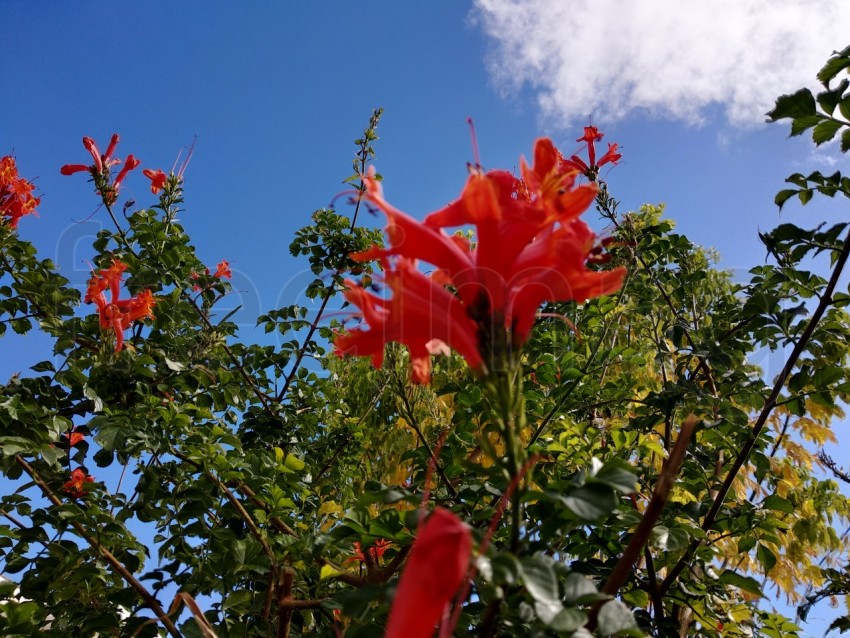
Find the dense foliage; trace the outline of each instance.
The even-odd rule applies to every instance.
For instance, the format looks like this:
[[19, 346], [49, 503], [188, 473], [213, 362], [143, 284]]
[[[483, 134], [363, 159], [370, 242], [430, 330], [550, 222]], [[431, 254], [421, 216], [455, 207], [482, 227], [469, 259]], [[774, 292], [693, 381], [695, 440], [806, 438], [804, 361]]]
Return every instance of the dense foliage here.
[[[93, 164], [67, 164], [62, 173], [89, 175], [114, 229], [101, 231], [91, 249], [93, 272], [89, 282], [69, 282], [20, 234], [39, 202], [9, 156], [0, 165], [0, 333], [38, 330], [52, 337], [55, 356], [6, 381], [0, 400], [0, 557], [8, 582], [0, 586], [0, 629], [5, 636], [380, 636], [393, 609], [388, 635], [472, 632], [476, 635], [794, 636], [801, 630], [790, 620], [759, 605], [766, 590], [802, 605], [800, 618], [820, 599], [850, 594], [845, 562], [850, 504], [838, 485], [849, 477], [823, 450], [850, 391], [848, 294], [838, 286], [850, 250], [847, 223], [805, 229], [786, 223], [761, 237], [771, 257], [740, 284], [715, 265], [713, 255], [678, 233], [659, 206], [623, 213], [597, 168], [620, 158], [615, 145], [597, 159], [598, 132], [586, 130], [587, 156], [553, 160], [543, 180], [544, 151], [523, 172], [498, 199], [503, 211], [522, 203], [543, 216], [532, 247], [553, 236], [576, 247], [572, 192], [611, 225], [603, 246], [585, 236], [578, 273], [571, 252], [550, 257], [569, 276], [574, 296], [551, 293], [536, 315], [521, 281], [510, 293], [514, 306], [481, 305], [452, 272], [427, 279], [408, 258], [443, 266], [431, 240], [410, 250], [391, 229], [386, 249], [380, 233], [358, 225], [361, 208], [374, 205], [400, 224], [380, 195], [379, 176], [370, 170], [381, 112], [377, 110], [356, 145], [351, 218], [329, 209], [318, 210], [289, 246], [293, 255], [307, 259], [316, 278], [305, 290], [315, 307], [283, 306], [261, 315], [257, 325], [282, 337], [282, 344], [244, 343], [217, 305], [230, 289], [226, 261], [213, 270], [199, 260], [179, 220], [183, 176], [145, 168], [157, 204], [115, 216], [121, 183], [139, 162], [114, 160], [117, 135], [104, 154], [86, 137]], [[792, 135], [811, 130], [817, 145], [839, 136], [842, 152], [850, 150], [850, 90], [850, 47], [831, 58], [819, 75], [824, 91], [782, 96], [770, 118], [792, 120]], [[414, 306], [386, 305], [415, 286], [435, 285], [447, 304], [428, 326], [377, 324]], [[850, 177], [793, 175], [775, 201], [808, 203], [816, 193], [850, 198]], [[481, 265], [492, 219], [470, 205], [452, 211], [479, 233], [445, 240]], [[328, 319], [344, 294], [364, 323]], [[366, 325], [380, 341], [381, 362], [331, 352], [378, 356]], [[477, 190], [488, 176], [476, 165], [469, 181]], [[781, 367], [758, 369], [767, 351]], [[449, 344], [462, 353], [430, 358]], [[576, 293], [578, 280], [603, 283]], [[846, 615], [834, 627], [850, 629]]]

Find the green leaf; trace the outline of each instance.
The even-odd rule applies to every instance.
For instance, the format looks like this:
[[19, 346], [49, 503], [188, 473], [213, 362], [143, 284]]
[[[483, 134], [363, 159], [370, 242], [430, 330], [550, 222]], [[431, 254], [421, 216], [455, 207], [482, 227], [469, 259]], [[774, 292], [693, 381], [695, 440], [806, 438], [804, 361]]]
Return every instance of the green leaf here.
[[777, 561], [776, 555], [768, 548], [764, 544], [759, 544], [756, 551], [756, 558], [761, 564], [766, 574], [767, 572], [768, 574], [775, 565]]
[[537, 601], [545, 603], [560, 603], [557, 578], [555, 573], [553, 560], [547, 556], [539, 555], [522, 558], [519, 564], [521, 568], [523, 583], [531, 596]]
[[175, 372], [180, 372], [185, 369], [185, 365], [181, 363], [173, 361], [166, 357], [165, 360], [166, 366], [171, 370]]
[[843, 131], [841, 135], [840, 143], [840, 147], [841, 151], [845, 153], [850, 151], [850, 129], [846, 129], [848, 130]]
[[31, 451], [36, 447], [32, 440], [22, 437], [6, 436], [8, 437], [0, 437], [0, 449], [3, 455], [11, 456], [23, 452]]
[[612, 461], [603, 466], [595, 476], [595, 480], [607, 485], [625, 494], [633, 494], [637, 489], [638, 485], [637, 478], [633, 472], [625, 468], [621, 462], [617, 461]]
[[775, 197], [775, 204], [781, 209], [784, 204], [787, 200], [795, 195], [798, 191], [791, 189], [786, 189], [779, 192]]
[[93, 408], [93, 412], [98, 412], [102, 411], [103, 407], [103, 402], [97, 394], [92, 388], [87, 385], [85, 385], [83, 389], [84, 395], [93, 402], [94, 406]]
[[609, 514], [615, 509], [617, 502], [615, 494], [609, 486], [598, 483], [592, 483], [583, 487], [575, 489], [562, 498], [567, 508], [580, 518], [590, 521], [597, 520]]
[[820, 114], [801, 117], [793, 119], [791, 126], [791, 136], [796, 136], [801, 134], [810, 128], [820, 123], [824, 118]]
[[36, 372], [55, 372], [55, 368], [52, 362], [48, 361], [43, 361], [31, 366], [30, 369]]
[[790, 514], [794, 513], [795, 509], [792, 503], [787, 499], [782, 497], [777, 494], [773, 494], [764, 499], [761, 505], [763, 508]]
[[581, 627], [587, 622], [587, 615], [583, 612], [577, 609], [571, 608], [564, 608], [560, 603], [548, 605], [536, 600], [535, 609], [539, 619], [551, 629], [557, 632], [564, 633], [574, 632]]
[[771, 121], [775, 121], [786, 118], [796, 118], [815, 115], [816, 111], [816, 105], [815, 100], [810, 90], [804, 88], [790, 95], [782, 95], [777, 99], [774, 109], [767, 114]]
[[689, 543], [690, 539], [686, 531], [678, 527], [670, 528], [662, 525], [658, 525], [652, 530], [651, 539], [653, 546], [663, 551], [677, 551], [684, 548]]
[[291, 454], [286, 454], [285, 458], [283, 463], [285, 467], [291, 470], [298, 472], [304, 469], [305, 465], [304, 461], [295, 456]]
[[588, 579], [584, 576], [576, 572], [572, 572], [567, 575], [564, 585], [564, 597], [567, 603], [573, 604], [584, 597], [589, 596], [594, 596], [598, 594], [596, 586]]
[[240, 590], [229, 595], [225, 600], [222, 606], [222, 610], [225, 611], [229, 610], [239, 615], [242, 615], [248, 611], [253, 597], [253, 592], [246, 590]]
[[816, 145], [820, 145], [834, 138], [839, 129], [842, 127], [842, 123], [834, 120], [825, 120], [815, 126], [812, 135], [812, 137]]
[[830, 58], [817, 74], [817, 78], [822, 84], [826, 85], [842, 70], [850, 66], [850, 58], [849, 58], [840, 54]]
[[838, 103], [838, 107], [839, 111], [844, 118], [850, 120], [850, 96], [844, 98]]
[[[623, 602], [616, 600], [611, 600], [603, 605], [600, 609], [598, 615], [598, 623], [597, 625], [599, 633], [606, 635], [637, 629], [637, 625], [634, 617], [630, 609]], [[642, 635], [639, 631], [636, 635]]]
[[748, 576], [744, 576], [732, 570], [727, 569], [719, 576], [718, 580], [721, 584], [735, 587], [744, 591], [761, 597], [763, 595], [761, 589], [759, 582], [753, 578]]
[[747, 535], [740, 538], [737, 546], [738, 552], [742, 554], [750, 551], [756, 546], [757, 542], [754, 536], [750, 535]]

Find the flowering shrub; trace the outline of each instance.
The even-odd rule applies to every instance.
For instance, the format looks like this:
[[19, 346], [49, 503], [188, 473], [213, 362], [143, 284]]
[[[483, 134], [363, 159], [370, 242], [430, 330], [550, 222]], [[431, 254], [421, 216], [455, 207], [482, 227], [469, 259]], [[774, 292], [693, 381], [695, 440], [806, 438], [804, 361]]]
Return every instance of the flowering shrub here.
[[21, 218], [30, 214], [36, 214], [36, 207], [40, 204], [40, 199], [33, 196], [34, 185], [29, 181], [19, 176], [14, 158], [10, 156], [0, 157], [0, 213], [10, 228], [16, 228]]
[[[418, 221], [389, 205], [372, 165], [380, 111], [376, 111], [357, 144], [351, 216], [320, 208], [289, 245], [315, 276], [303, 293], [314, 305], [271, 308], [256, 322], [278, 342], [246, 343], [216, 305], [231, 291], [229, 262], [208, 271], [179, 222], [187, 159], [178, 170], [142, 169], [156, 200], [147, 208], [128, 202], [121, 222], [112, 211], [139, 161], [115, 158], [117, 134], [103, 153], [85, 137], [92, 164], [62, 166], [63, 174], [88, 173], [112, 224], [92, 242], [90, 280], [69, 282], [24, 236], [38, 200], [10, 156], [0, 162], [0, 333], [38, 331], [52, 342], [54, 355], [7, 380], [0, 395], [0, 466], [7, 488], [0, 496], [0, 558], [3, 572], [18, 582], [0, 585], [0, 635], [41, 636], [96, 635], [246, 638], [296, 636], [673, 636], [799, 636], [798, 625], [759, 606], [764, 582], [802, 603], [802, 615], [821, 598], [850, 592], [838, 561], [848, 543], [832, 526], [850, 519], [850, 504], [835, 482], [848, 474], [819, 447], [836, 438], [830, 426], [850, 397], [848, 297], [837, 288], [850, 253], [846, 223], [806, 230], [786, 223], [761, 237], [773, 261], [754, 268], [748, 283], [736, 284], [653, 206], [622, 214], [599, 170], [622, 159], [616, 143], [597, 158], [598, 128], [586, 126], [579, 151], [565, 158], [550, 139], [539, 139], [518, 173], [474, 167], [458, 200]], [[816, 97], [806, 90], [779, 99], [771, 119], [791, 118], [796, 133], [811, 129], [817, 144], [837, 136], [850, 151], [846, 112], [848, 81], [831, 82], [850, 67], [849, 48], [833, 57], [819, 76], [825, 90]], [[850, 196], [847, 177], [794, 174], [776, 202], [810, 201], [815, 193]], [[785, 353], [781, 369], [760, 371], [749, 361], [765, 350]], [[362, 227], [361, 208], [377, 208], [387, 219], [385, 233]], [[600, 241], [583, 219], [594, 204], [606, 238]], [[818, 255], [828, 256], [826, 276], [806, 270]], [[362, 323], [343, 326], [335, 307]], [[80, 304], [94, 304], [96, 320]]]

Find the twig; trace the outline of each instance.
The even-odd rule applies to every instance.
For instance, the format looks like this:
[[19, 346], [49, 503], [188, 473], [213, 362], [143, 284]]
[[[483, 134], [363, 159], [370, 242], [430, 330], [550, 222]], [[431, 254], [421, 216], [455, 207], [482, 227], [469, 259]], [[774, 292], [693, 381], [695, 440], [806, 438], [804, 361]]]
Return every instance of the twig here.
[[[677, 474], [684, 459], [687, 448], [697, 424], [697, 418], [690, 414], [682, 426], [675, 444], [659, 475], [652, 496], [640, 521], [628, 545], [603, 586], [601, 592], [613, 596], [621, 589], [644, 548], [649, 537], [666, 504]], [[602, 603], [600, 602], [592, 609], [588, 625], [590, 629], [595, 628], [596, 615]], [[660, 594], [657, 590], [653, 601], [662, 599]]]
[[[182, 638], [180, 633], [173, 621], [168, 617], [157, 600], [109, 550], [102, 545], [94, 536], [90, 535], [80, 523], [73, 519], [68, 519], [71, 525], [81, 537], [87, 541], [92, 548], [98, 552], [101, 556], [128, 584], [140, 597], [146, 605], [151, 610], [173, 638]], [[33, 480], [45, 496], [57, 507], [61, 507], [62, 502], [28, 462], [18, 455], [14, 455], [15, 461]]]
[[[805, 349], [828, 306], [832, 303], [832, 296], [850, 253], [850, 233], [844, 240], [843, 245], [823, 294], [819, 302], [775, 382], [770, 394], [765, 400], [763, 407], [756, 420], [749, 437], [736, 457], [701, 526], [704, 531], [708, 531], [712, 526], [736, 477], [753, 450], [768, 418], [773, 410], [780, 394], [798, 359]], [[703, 541], [693, 540], [681, 558], [669, 572], [660, 587], [662, 595], [670, 588]]]
[[[283, 387], [277, 396], [277, 402], [282, 402], [285, 398], [292, 382], [295, 378], [298, 370], [325, 310], [331, 298], [335, 292], [335, 288], [332, 283], [325, 291], [319, 309], [297, 354], [292, 369], [285, 379]], [[360, 160], [360, 174], [364, 176], [369, 158], [368, 150], [371, 140], [368, 132], [376, 130], [383, 109], [374, 109], [369, 127], [364, 133], [357, 156]], [[357, 197], [354, 211], [349, 229], [349, 236], [353, 233], [363, 197]], [[365, 191], [365, 184], [361, 179], [360, 186], [356, 189], [361, 196]], [[339, 263], [343, 264], [349, 255], [342, 255]]]

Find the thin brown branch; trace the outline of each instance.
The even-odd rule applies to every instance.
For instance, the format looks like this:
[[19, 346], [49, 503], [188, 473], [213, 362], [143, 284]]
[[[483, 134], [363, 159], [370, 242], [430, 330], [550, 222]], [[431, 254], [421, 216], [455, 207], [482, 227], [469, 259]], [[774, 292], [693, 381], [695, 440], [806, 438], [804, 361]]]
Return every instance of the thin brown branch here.
[[[258, 498], [253, 489], [243, 482], [241, 481], [236, 483], [236, 488], [244, 494], [250, 500], [253, 505], [262, 509], [267, 513], [270, 511], [269, 505]], [[297, 537], [297, 533], [283, 521], [279, 518], [275, 516], [270, 516], [268, 520], [276, 530], [288, 536]]]
[[[116, 557], [93, 536], [76, 520], [70, 519], [70, 523], [80, 537], [84, 539], [104, 560], [139, 596], [147, 607], [151, 610], [173, 638], [181, 638], [181, 634], [172, 620], [166, 614], [157, 600], [147, 589]], [[45, 496], [53, 505], [60, 507], [63, 503], [53, 491], [28, 462], [17, 454], [14, 461], [29, 475]]]
[[[781, 392], [797, 361], [807, 346], [818, 324], [832, 301], [832, 295], [837, 285], [850, 253], [850, 234], [845, 239], [840, 253], [835, 262], [832, 273], [818, 304], [788, 358], [761, 410], [755, 422], [750, 435], [736, 457], [701, 526], [704, 531], [711, 529], [739, 472], [750, 456], [777, 401]], [[702, 542], [702, 539], [692, 541], [681, 558], [668, 573], [661, 586], [662, 595], [671, 587]]]
[[421, 443], [425, 448], [434, 467], [452, 498], [457, 498], [457, 492], [445, 473], [444, 469], [436, 457], [433, 449], [427, 440], [422, 431], [414, 414], [413, 409], [406, 391], [405, 381], [398, 380], [399, 394], [402, 401], [404, 415], [407, 422], [417, 435]]
[[652, 531], [666, 504], [677, 474], [684, 459], [687, 448], [697, 424], [696, 416], [690, 415], [683, 424], [669, 457], [664, 464], [655, 486], [652, 496], [640, 521], [628, 545], [606, 581], [601, 592], [614, 596], [625, 583], [633, 566], [637, 561]]
[[282, 581], [279, 588], [278, 603], [278, 626], [276, 634], [276, 638], [289, 638], [293, 608], [285, 603], [290, 602], [294, 602], [291, 597], [293, 586], [294, 574], [292, 570], [288, 568], [284, 568], [282, 575]]

